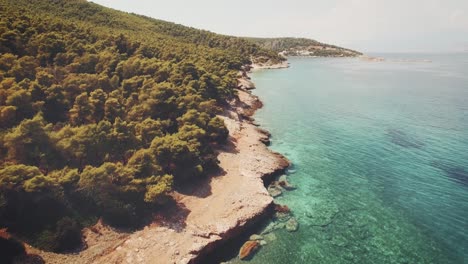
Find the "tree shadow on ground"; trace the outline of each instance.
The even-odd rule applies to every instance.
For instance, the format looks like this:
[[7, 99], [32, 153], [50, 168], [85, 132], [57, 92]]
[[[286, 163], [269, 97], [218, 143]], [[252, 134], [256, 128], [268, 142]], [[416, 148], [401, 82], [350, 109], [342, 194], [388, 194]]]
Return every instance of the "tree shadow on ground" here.
[[7, 264], [11, 263], [32, 264], [43, 264], [46, 262], [40, 256], [33, 254], [28, 254], [23, 243], [12, 236], [6, 232], [6, 229], [2, 229], [0, 232], [0, 262]]
[[14, 261], [11, 263], [18, 264], [44, 264], [46, 263], [41, 256], [34, 254], [28, 254], [15, 258]]
[[208, 174], [211, 176], [201, 177], [189, 183], [177, 186], [175, 189], [178, 193], [189, 196], [193, 196], [201, 198], [206, 198], [212, 194], [211, 187], [211, 182], [213, 178], [220, 177], [225, 175], [228, 173], [224, 169], [219, 167], [219, 168], [214, 169]]
[[239, 151], [237, 147], [237, 139], [231, 136], [229, 136], [229, 137], [224, 144], [219, 147], [219, 152], [224, 152], [236, 154], [240, 152]]
[[173, 230], [177, 232], [181, 232], [186, 226], [186, 221], [187, 217], [191, 211], [186, 208], [184, 204], [180, 203], [173, 199], [171, 199], [154, 215], [153, 222], [150, 226], [162, 226]]
[[201, 198], [205, 198], [211, 195], [212, 194], [211, 189], [211, 183], [212, 177], [204, 177], [200, 179], [199, 179], [194, 182], [192, 182], [189, 184], [185, 184], [176, 188], [176, 191], [184, 195], [191, 196], [195, 196]]

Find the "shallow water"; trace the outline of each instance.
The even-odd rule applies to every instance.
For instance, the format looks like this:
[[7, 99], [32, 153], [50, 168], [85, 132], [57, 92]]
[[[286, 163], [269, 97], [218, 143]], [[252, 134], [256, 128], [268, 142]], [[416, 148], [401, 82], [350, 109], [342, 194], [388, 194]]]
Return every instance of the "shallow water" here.
[[[256, 120], [273, 135], [271, 148], [287, 156], [294, 164], [294, 173], [289, 175], [289, 181], [299, 189], [284, 194], [275, 200], [291, 208], [300, 225], [299, 230], [293, 233], [282, 230], [274, 231], [276, 238], [261, 249], [248, 263], [468, 263], [468, 54], [436, 55], [386, 54], [386, 62], [370, 62], [358, 59], [290, 58], [291, 68], [280, 70], [264, 70], [253, 73], [252, 78], [258, 88], [253, 92], [260, 97], [265, 105], [255, 116]], [[432, 62], [413, 61], [416, 59], [428, 59]], [[231, 263], [241, 262], [235, 259]]]

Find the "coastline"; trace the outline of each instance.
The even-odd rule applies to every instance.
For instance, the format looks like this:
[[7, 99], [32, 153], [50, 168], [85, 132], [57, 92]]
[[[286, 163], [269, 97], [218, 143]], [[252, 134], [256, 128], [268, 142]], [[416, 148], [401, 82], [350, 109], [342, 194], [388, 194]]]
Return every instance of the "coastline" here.
[[273, 64], [269, 63], [254, 63], [250, 66], [252, 71], [263, 69], [279, 69], [288, 68], [290, 67], [288, 62], [287, 60], [282, 62]]
[[158, 220], [138, 231], [130, 233], [115, 230], [99, 222], [93, 227], [85, 228], [84, 233], [87, 248], [75, 254], [58, 254], [27, 247], [27, 253], [40, 255], [46, 263], [150, 263], [157, 259], [159, 263], [203, 263], [203, 259], [218, 246], [237, 237], [251, 226], [266, 218], [272, 212], [273, 200], [266, 189], [265, 184], [284, 172], [291, 163], [281, 154], [272, 151], [267, 147], [269, 133], [254, 124], [252, 116], [263, 105], [259, 98], [248, 91], [255, 88], [247, 75], [247, 71], [259, 69], [276, 69], [288, 67], [287, 62], [275, 65], [254, 65], [246, 67], [239, 78], [238, 97], [233, 100], [221, 115], [229, 131], [229, 140], [219, 151], [218, 157], [222, 173], [208, 177], [192, 190], [176, 191], [173, 195], [177, 205], [170, 213], [163, 216], [155, 216]]

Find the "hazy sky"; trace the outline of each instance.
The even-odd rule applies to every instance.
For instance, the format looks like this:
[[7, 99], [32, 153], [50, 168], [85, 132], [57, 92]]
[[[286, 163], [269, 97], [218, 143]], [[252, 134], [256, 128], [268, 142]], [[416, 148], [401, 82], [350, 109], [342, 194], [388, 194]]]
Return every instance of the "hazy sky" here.
[[282, 36], [305, 37], [366, 52], [383, 51], [468, 51], [468, 0], [291, 0], [287, 1], [271, 0], [194, 0], [93, 0], [93, 2], [124, 11], [142, 14], [152, 17], [228, 35], [270, 37]]

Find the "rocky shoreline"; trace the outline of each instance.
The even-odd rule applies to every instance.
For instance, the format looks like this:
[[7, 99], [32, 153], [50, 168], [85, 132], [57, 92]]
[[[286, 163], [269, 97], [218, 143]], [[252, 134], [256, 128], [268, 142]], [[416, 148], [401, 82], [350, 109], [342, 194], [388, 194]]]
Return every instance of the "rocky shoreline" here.
[[[253, 121], [252, 114], [263, 105], [260, 100], [249, 91], [252, 87], [246, 87], [242, 84], [253, 84], [247, 74], [250, 67], [239, 76], [238, 97], [231, 102], [220, 117], [223, 118], [230, 134], [228, 143], [219, 150], [218, 158], [222, 172], [207, 179], [198, 186], [190, 190], [176, 191], [173, 195], [177, 205], [168, 216], [156, 216], [153, 223], [136, 232], [125, 232], [116, 230], [100, 222], [84, 231], [87, 248], [74, 254], [59, 254], [41, 251], [27, 246], [28, 253], [41, 256], [46, 263], [66, 263], [71, 264], [98, 263], [201, 263], [215, 249], [229, 240], [234, 239], [254, 224], [272, 215], [274, 211], [273, 199], [265, 187], [274, 177], [284, 173], [291, 164], [285, 157], [268, 149], [269, 133], [259, 128]], [[278, 68], [282, 66], [269, 65]]]
[[[264, 69], [278, 69], [290, 67], [286, 61], [282, 63], [269, 65], [254, 65], [246, 67], [246, 70], [241, 72], [238, 81], [238, 101], [231, 105], [231, 109], [227, 109], [225, 113], [222, 117], [227, 125], [231, 135], [236, 134], [231, 131], [237, 131], [237, 128], [233, 128], [232, 120], [235, 120], [235, 126], [240, 125], [240, 130], [244, 130], [243, 137], [251, 137], [250, 142], [256, 142], [249, 146], [251, 149], [251, 154], [259, 153], [267, 160], [273, 161], [273, 163], [262, 165], [268, 165], [260, 167], [261, 163], [246, 163], [243, 165], [253, 165], [253, 168], [245, 168], [247, 173], [255, 173], [263, 185], [262, 194], [266, 188], [269, 202], [268, 205], [256, 213], [243, 225], [232, 229], [221, 239], [207, 246], [191, 263], [203, 263], [207, 256], [214, 250], [228, 241], [236, 238], [258, 223], [270, 218], [274, 215], [276, 206], [273, 202], [273, 198], [268, 191], [265, 186], [269, 185], [277, 176], [284, 174], [286, 170], [291, 164], [285, 157], [278, 153], [272, 151], [267, 148], [271, 134], [257, 125], [252, 117], [257, 109], [263, 107], [263, 104], [259, 98], [251, 93], [255, 86], [248, 76], [247, 73], [253, 70]], [[255, 160], [261, 162], [261, 159], [257, 157]]]
[[252, 66], [252, 70], [267, 69], [278, 69], [289, 68], [289, 63], [286, 61], [285, 61], [278, 63], [274, 64], [268, 63], [254, 63]]

